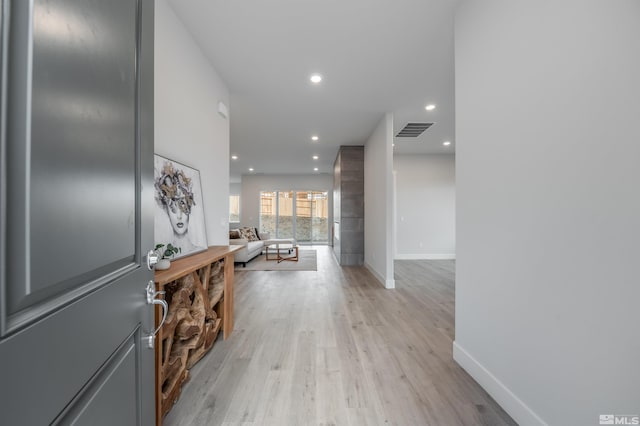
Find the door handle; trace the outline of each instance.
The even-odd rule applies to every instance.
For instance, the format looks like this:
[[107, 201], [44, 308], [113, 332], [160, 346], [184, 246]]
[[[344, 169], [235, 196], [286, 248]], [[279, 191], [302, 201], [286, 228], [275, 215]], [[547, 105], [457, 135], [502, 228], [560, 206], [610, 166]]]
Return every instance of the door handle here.
[[163, 309], [163, 315], [159, 325], [155, 329], [153, 332], [147, 334], [144, 338], [147, 342], [147, 346], [149, 349], [153, 349], [155, 344], [155, 339], [157, 334], [162, 327], [166, 319], [168, 311], [168, 305], [166, 301], [162, 299], [157, 299], [156, 296], [165, 294], [165, 291], [156, 291], [154, 281], [150, 280], [146, 288], [146, 297], [147, 303], [155, 307], [155, 305], [161, 305]]
[[154, 265], [155, 265], [159, 262], [159, 257], [156, 251], [152, 250], [150, 250], [147, 254], [147, 266], [149, 270], [153, 270]]

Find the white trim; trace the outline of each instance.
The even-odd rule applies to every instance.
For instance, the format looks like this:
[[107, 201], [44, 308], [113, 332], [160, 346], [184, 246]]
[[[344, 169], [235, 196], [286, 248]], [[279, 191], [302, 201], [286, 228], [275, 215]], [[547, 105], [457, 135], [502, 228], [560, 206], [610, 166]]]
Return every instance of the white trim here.
[[513, 419], [520, 425], [526, 425], [547, 426], [547, 424], [530, 408], [488, 370], [474, 358], [455, 341], [453, 343], [453, 359], [483, 387]]
[[[393, 178], [393, 214], [392, 218], [393, 230], [393, 236], [392, 241], [393, 245], [392, 250], [393, 260], [397, 257], [398, 252], [397, 243], [397, 234], [398, 236], [397, 227], [397, 170], [392, 170]], [[392, 165], [393, 163], [393, 157], [392, 159]]]
[[369, 264], [365, 261], [364, 264], [365, 268], [374, 275], [374, 276], [383, 286], [385, 283], [385, 279]]
[[380, 274], [370, 265], [365, 261], [364, 263], [364, 267], [370, 272], [374, 275], [374, 276], [385, 288], [390, 289], [394, 289], [395, 287], [395, 280], [393, 279], [384, 279], [381, 274]]
[[398, 260], [456, 260], [456, 253], [453, 254], [396, 254], [395, 259]]

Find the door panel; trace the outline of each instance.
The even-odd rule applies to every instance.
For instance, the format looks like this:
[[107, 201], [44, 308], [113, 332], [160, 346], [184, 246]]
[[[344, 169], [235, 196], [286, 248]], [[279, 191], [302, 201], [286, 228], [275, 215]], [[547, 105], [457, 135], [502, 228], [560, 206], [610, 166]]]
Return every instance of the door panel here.
[[16, 149], [9, 145], [9, 177], [21, 187], [9, 192], [9, 205], [22, 208], [9, 208], [9, 222], [14, 230], [9, 246], [25, 244], [24, 250], [9, 251], [8, 280], [24, 284], [8, 287], [9, 315], [90, 281], [98, 279], [134, 261], [136, 182], [135, 178], [136, 88], [136, 0], [100, 1], [64, 1], [48, 2], [36, 0], [29, 12], [29, 2], [14, 2], [16, 25], [28, 28], [27, 21], [32, 23], [32, 35], [26, 37], [30, 57], [16, 59], [14, 74], [28, 77], [23, 84], [30, 93], [25, 111], [19, 108], [23, 102], [19, 93], [9, 99], [9, 136], [12, 141], [24, 140], [24, 144]]
[[[151, 312], [139, 283], [120, 280], [62, 309], [0, 343], [0, 352], [2, 379], [0, 407], [3, 421], [13, 419], [15, 424], [44, 424], [52, 421], [84, 386], [128, 336], [133, 331], [141, 325], [148, 331], [151, 326], [151, 318], [142, 318]], [[141, 350], [146, 363], [139, 368], [153, 367], [153, 352], [142, 345]], [[38, 401], [36, 411], [29, 405], [34, 401]], [[154, 387], [152, 382], [148, 386]]]
[[298, 243], [309, 243], [312, 239], [311, 213], [312, 207], [311, 192], [305, 191], [297, 191], [295, 194], [296, 211], [295, 220], [295, 238]]
[[278, 191], [278, 211], [277, 234], [277, 238], [294, 238], [295, 229], [294, 228], [294, 205], [293, 203], [294, 191]]
[[52, 422], [87, 424], [149, 424], [153, 422], [153, 353], [141, 340], [153, 326], [153, 310], [146, 300], [145, 288], [153, 273], [146, 268], [144, 254], [153, 245], [153, 0], [3, 0], [2, 5], [3, 63], [2, 110], [2, 149], [0, 153], [2, 239], [0, 283], [0, 415], [2, 424], [48, 424]]
[[276, 196], [277, 192], [269, 191], [270, 192], [260, 191], [260, 218], [259, 220], [260, 232], [269, 233], [272, 238], [277, 238], [277, 200]]
[[[121, 266], [133, 261], [135, 250], [135, 144], [130, 143], [135, 138], [136, 50], [136, 1], [129, 0], [57, 1], [36, 0], [34, 9], [31, 119], [30, 180], [30, 258], [39, 260], [29, 265], [29, 287], [32, 294], [57, 285], [60, 292], [74, 285], [75, 277], [86, 275], [96, 278], [108, 271], [98, 271], [105, 265]], [[69, 236], [82, 235], [84, 245]], [[49, 244], [55, 240], [55, 250]]]
[[[103, 425], [133, 425], [137, 423], [136, 394], [137, 385], [136, 364], [136, 349], [135, 340], [137, 336], [133, 335], [123, 344], [70, 405], [54, 424]], [[119, 407], [117, 411], [112, 410], [114, 406]]]
[[328, 225], [328, 192], [322, 191], [311, 191], [312, 202], [311, 203], [311, 217], [312, 239], [312, 243], [320, 243], [324, 244], [328, 243], [328, 234], [329, 230]]

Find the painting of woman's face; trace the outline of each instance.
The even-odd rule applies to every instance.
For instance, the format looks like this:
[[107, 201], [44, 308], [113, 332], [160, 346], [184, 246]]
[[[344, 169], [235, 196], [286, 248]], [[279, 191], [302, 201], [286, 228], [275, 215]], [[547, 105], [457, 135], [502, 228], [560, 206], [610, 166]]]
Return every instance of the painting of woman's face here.
[[158, 208], [155, 215], [154, 242], [158, 244], [170, 244], [181, 249], [181, 254], [186, 255], [207, 249], [206, 234], [204, 224], [204, 212], [202, 206], [202, 193], [199, 172], [195, 169], [165, 158], [155, 155], [154, 167], [155, 181], [155, 197]]
[[171, 198], [165, 206], [173, 231], [177, 235], [183, 235], [188, 231], [189, 219], [190, 214], [187, 212], [191, 209], [187, 209], [187, 198], [182, 190], [178, 189], [174, 198]]

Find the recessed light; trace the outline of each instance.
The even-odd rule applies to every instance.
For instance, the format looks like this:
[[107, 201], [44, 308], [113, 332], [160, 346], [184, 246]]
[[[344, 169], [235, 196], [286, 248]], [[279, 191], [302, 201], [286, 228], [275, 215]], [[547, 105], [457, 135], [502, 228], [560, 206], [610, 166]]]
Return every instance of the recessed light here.
[[312, 76], [311, 74], [310, 80], [312, 83], [317, 84], [321, 82], [322, 80], [322, 76], [318, 74], [313, 74]]
[[315, 155], [312, 157], [314, 160], [318, 160], [319, 158], [319, 156]]
[[450, 141], [446, 141], [444, 142], [443, 143], [444, 146], [448, 146], [452, 143]]
[[318, 139], [320, 138], [316, 135], [313, 135], [311, 138], [311, 140], [316, 141], [320, 140]]
[[237, 160], [238, 158], [238, 156], [236, 155], [232, 155], [231, 158], [233, 160]]
[[254, 168], [249, 168], [248, 170], [251, 172], [255, 171], [254, 170]]
[[427, 111], [431, 111], [435, 109], [437, 107], [433, 104], [430, 104], [425, 107], [425, 108]]
[[314, 171], [318, 171], [319, 170], [316, 166], [314, 169]]

